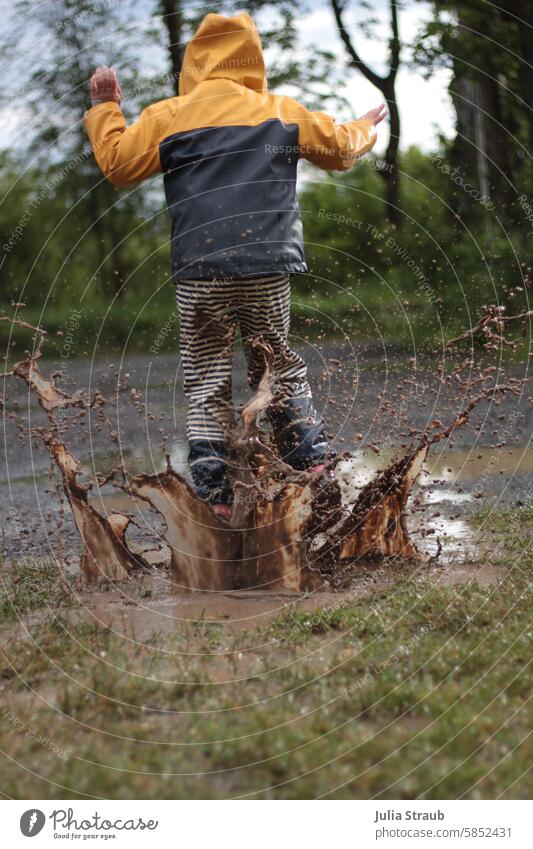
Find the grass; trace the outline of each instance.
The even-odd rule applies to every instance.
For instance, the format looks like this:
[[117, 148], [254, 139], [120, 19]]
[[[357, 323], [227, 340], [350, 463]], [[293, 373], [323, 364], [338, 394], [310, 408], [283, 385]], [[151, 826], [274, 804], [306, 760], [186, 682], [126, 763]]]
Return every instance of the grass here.
[[2, 623], [16, 621], [26, 613], [46, 607], [53, 611], [58, 605], [69, 605], [71, 600], [69, 581], [63, 574], [55, 561], [51, 559], [39, 561], [30, 559], [6, 568], [4, 564], [0, 562], [0, 615]]
[[361, 600], [331, 597], [330, 605], [312, 614], [293, 608], [260, 630], [237, 631], [202, 620], [138, 643], [102, 626], [81, 622], [55, 598], [51, 581], [26, 609], [46, 612], [25, 620], [25, 628], [4, 626], [0, 664], [0, 744], [3, 751], [1, 792], [15, 798], [99, 797], [112, 798], [308, 798], [325, 795], [331, 798], [526, 798], [532, 793], [526, 770], [531, 761], [528, 717], [531, 602], [528, 592], [533, 558], [526, 544], [533, 520], [533, 508], [507, 513], [481, 512], [474, 521], [494, 534], [491, 563], [502, 568], [499, 583], [481, 588], [474, 580], [450, 588], [404, 568], [398, 571], [390, 585]]

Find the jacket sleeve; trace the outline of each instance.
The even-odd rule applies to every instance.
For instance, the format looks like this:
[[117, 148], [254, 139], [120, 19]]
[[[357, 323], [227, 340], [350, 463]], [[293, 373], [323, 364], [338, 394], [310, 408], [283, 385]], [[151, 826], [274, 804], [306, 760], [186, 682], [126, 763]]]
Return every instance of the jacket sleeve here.
[[302, 105], [288, 98], [282, 109], [284, 120], [296, 122], [299, 128], [299, 156], [326, 170], [349, 170], [359, 158], [371, 150], [375, 143], [377, 136], [375, 127], [371, 121], [362, 119], [338, 125], [333, 118], [321, 112], [308, 110]]
[[115, 103], [110, 102], [97, 105], [85, 113], [84, 122], [97, 163], [108, 180], [118, 186], [130, 186], [148, 178], [161, 170], [159, 151], [160, 134], [156, 112], [157, 104], [152, 105], [142, 112], [137, 122], [127, 127], [125, 119], [119, 105]]

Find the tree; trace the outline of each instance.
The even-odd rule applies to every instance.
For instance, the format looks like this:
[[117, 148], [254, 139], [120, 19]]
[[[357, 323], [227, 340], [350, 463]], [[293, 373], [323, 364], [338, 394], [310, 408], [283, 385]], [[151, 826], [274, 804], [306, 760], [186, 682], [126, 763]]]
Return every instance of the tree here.
[[[96, 63], [114, 63], [119, 67], [127, 104], [137, 100], [135, 93], [143, 80], [135, 60], [142, 41], [142, 31], [128, 23], [135, 4], [127, 2], [119, 6], [106, 0], [57, 0], [53, 5], [43, 4], [37, 7], [27, 0], [19, 0], [15, 5], [16, 17], [5, 38], [16, 40], [31, 15], [32, 35], [44, 46], [41, 53], [34, 54], [29, 78], [21, 68], [23, 83], [19, 99], [31, 114], [27, 136], [19, 153], [26, 167], [39, 168], [43, 181], [52, 180], [54, 198], [63, 198], [64, 206], [72, 210], [69, 223], [63, 223], [61, 229], [62, 239], [68, 231], [71, 242], [64, 245], [65, 254], [85, 232], [97, 251], [97, 277], [120, 297], [131, 266], [124, 244], [134, 221], [142, 217], [145, 193], [136, 191], [123, 198], [102, 176], [91, 153], [81, 118], [89, 106], [88, 81]], [[116, 216], [115, 206], [120, 199], [121, 214]], [[44, 217], [48, 203], [43, 205], [39, 214]]]
[[399, 35], [397, 1], [390, 0], [391, 35], [389, 42], [389, 71], [384, 77], [380, 76], [361, 59], [354, 42], [344, 24], [343, 14], [346, 6], [345, 0], [330, 0], [339, 34], [347, 52], [351, 67], [361, 72], [365, 78], [381, 91], [388, 105], [390, 117], [390, 135], [385, 157], [385, 163], [380, 173], [385, 182], [386, 212], [388, 220], [397, 227], [401, 226], [402, 220], [400, 205], [400, 178], [398, 164], [398, 154], [400, 139], [400, 116], [395, 87], [400, 63], [401, 45]]
[[174, 94], [179, 95], [179, 79], [181, 71], [185, 47], [184, 44], [184, 36], [185, 26], [183, 5], [182, 0], [160, 0], [160, 10], [165, 27], [166, 27], [168, 39], [168, 47]]
[[[450, 149], [451, 164], [496, 207], [496, 214], [507, 227], [518, 217], [513, 208], [519, 187], [531, 180], [531, 167], [526, 148], [530, 147], [533, 130], [531, 105], [533, 96], [528, 80], [531, 73], [531, 24], [515, 13], [521, 12], [532, 19], [532, 11], [517, 0], [508, 0], [505, 8], [479, 0], [434, 0], [432, 19], [419, 34], [414, 52], [414, 61], [429, 77], [436, 67], [448, 67], [451, 71], [450, 93], [456, 112], [456, 135]], [[457, 195], [457, 213], [465, 223], [470, 224], [480, 217], [480, 205], [462, 190]], [[497, 50], [489, 32], [498, 34]]]
[[527, 108], [527, 116], [530, 152], [533, 152], [533, 5], [530, 0], [504, 0], [501, 5], [504, 12], [507, 24], [517, 31], [519, 52], [522, 60], [518, 82], [523, 100]]

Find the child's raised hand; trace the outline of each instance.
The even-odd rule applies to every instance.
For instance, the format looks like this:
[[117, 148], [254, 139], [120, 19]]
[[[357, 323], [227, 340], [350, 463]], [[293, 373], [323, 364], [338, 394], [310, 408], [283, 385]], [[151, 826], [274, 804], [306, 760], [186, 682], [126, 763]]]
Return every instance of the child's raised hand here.
[[114, 68], [102, 67], [98, 67], [92, 76], [90, 82], [90, 91], [91, 101], [93, 106], [105, 102], [113, 102], [120, 103], [122, 97], [122, 93]]
[[368, 120], [372, 122], [375, 126], [387, 117], [388, 111], [385, 103], [383, 103], [377, 107], [373, 109], [361, 116], [361, 119]]

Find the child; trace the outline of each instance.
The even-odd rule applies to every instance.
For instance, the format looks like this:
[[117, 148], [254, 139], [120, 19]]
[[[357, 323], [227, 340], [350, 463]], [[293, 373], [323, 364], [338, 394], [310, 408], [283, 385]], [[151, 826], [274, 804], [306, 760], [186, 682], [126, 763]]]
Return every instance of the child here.
[[177, 289], [185, 393], [189, 404], [187, 427], [191, 473], [199, 497], [210, 501], [217, 515], [230, 518], [232, 495], [228, 480], [226, 438], [231, 422], [231, 377], [234, 341], [238, 326], [247, 358], [250, 386], [256, 387], [264, 370], [263, 358], [252, 340], [260, 335], [274, 350], [277, 385], [284, 403], [268, 411], [277, 445], [285, 461], [297, 469], [322, 470], [329, 447], [321, 419], [314, 409], [304, 361], [287, 344], [290, 304], [290, 273], [306, 272], [301, 221], [296, 193], [297, 162], [300, 156], [327, 170], [346, 170], [374, 145], [376, 126], [387, 115], [383, 104], [359, 120], [339, 125], [322, 112], [311, 112], [290, 97], [268, 94], [261, 43], [252, 19], [245, 13], [231, 18], [208, 13], [186, 49], [179, 84], [180, 95], [154, 104], [143, 111], [137, 123], [127, 128], [120, 108], [121, 92], [114, 69], [98, 68], [90, 81], [92, 106], [83, 119], [99, 166], [111, 183], [128, 187], [163, 171], [167, 201], [172, 220], [172, 277]]

